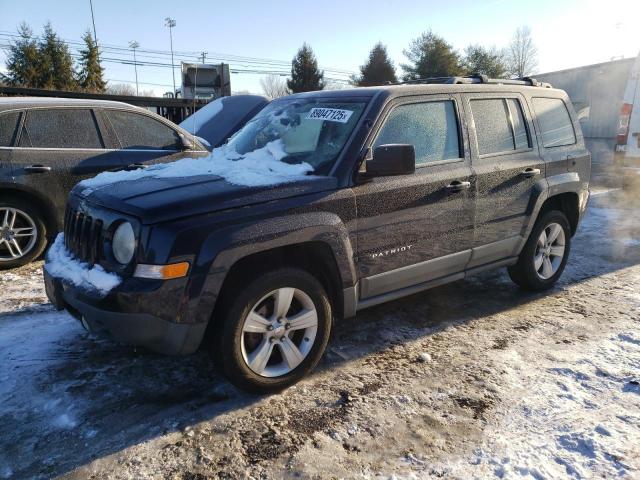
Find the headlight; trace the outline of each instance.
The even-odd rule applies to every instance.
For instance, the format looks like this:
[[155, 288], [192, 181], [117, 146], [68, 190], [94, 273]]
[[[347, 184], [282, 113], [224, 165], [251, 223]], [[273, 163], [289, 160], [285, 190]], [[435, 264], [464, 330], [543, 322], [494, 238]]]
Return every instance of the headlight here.
[[136, 240], [132, 225], [128, 222], [122, 222], [117, 228], [113, 236], [112, 247], [113, 254], [116, 260], [121, 264], [126, 265], [131, 261], [134, 255]]

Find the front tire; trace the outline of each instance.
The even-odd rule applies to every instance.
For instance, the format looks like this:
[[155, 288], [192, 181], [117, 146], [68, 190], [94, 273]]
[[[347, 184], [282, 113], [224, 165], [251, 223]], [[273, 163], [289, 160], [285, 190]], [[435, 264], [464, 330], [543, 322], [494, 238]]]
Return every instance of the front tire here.
[[564, 213], [555, 210], [543, 214], [537, 221], [522, 251], [516, 264], [508, 268], [508, 272], [511, 279], [522, 288], [537, 291], [551, 288], [557, 281], [563, 272], [570, 252], [571, 234], [569, 223]]
[[18, 198], [9, 197], [0, 199], [0, 270], [4, 270], [19, 267], [31, 262], [40, 256], [46, 247], [46, 227], [41, 213], [28, 202]]
[[265, 393], [278, 391], [297, 382], [316, 366], [324, 352], [330, 335], [332, 312], [328, 297], [320, 282], [306, 271], [293, 268], [284, 268], [262, 274], [243, 287], [221, 310], [224, 320], [221, 341], [217, 343], [221, 351], [224, 371], [231, 382], [240, 388], [255, 393]]

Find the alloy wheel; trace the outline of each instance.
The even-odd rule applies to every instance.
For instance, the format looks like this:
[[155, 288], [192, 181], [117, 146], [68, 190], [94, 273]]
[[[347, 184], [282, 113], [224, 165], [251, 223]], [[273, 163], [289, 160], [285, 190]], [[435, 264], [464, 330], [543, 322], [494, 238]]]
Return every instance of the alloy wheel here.
[[542, 231], [537, 241], [534, 257], [534, 268], [540, 278], [546, 280], [552, 277], [558, 270], [561, 266], [565, 251], [565, 232], [561, 225], [557, 223], [551, 223]]
[[35, 246], [37, 239], [37, 229], [34, 220], [25, 212], [19, 209], [10, 207], [0, 207], [0, 262], [4, 262], [16, 260], [21, 258], [28, 254]]
[[313, 347], [318, 328], [318, 314], [312, 299], [303, 291], [296, 288], [284, 287], [273, 291], [264, 296], [252, 307], [243, 324], [241, 342], [241, 352], [246, 365], [256, 374], [266, 377], [278, 377], [289, 373], [302, 363]]

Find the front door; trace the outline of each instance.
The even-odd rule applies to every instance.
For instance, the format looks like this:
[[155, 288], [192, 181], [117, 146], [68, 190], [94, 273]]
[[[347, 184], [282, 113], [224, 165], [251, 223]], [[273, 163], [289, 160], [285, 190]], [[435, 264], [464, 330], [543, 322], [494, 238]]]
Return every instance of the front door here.
[[527, 223], [530, 204], [536, 188], [545, 179], [545, 164], [532, 140], [533, 128], [530, 115], [523, 98], [517, 94], [502, 95], [488, 94], [465, 94], [465, 106], [472, 121], [469, 127], [473, 170], [477, 177], [477, 194], [474, 251], [469, 267], [473, 268], [513, 256], [521, 243], [523, 230]]
[[458, 96], [421, 96], [398, 100], [387, 108], [386, 116], [375, 136], [372, 147], [388, 144], [413, 144], [416, 152], [416, 170], [414, 174], [389, 177], [380, 177], [354, 188], [357, 205], [357, 262], [360, 280], [360, 298], [365, 299], [406, 288], [461, 272], [469, 259], [473, 237], [475, 186], [465, 145]]

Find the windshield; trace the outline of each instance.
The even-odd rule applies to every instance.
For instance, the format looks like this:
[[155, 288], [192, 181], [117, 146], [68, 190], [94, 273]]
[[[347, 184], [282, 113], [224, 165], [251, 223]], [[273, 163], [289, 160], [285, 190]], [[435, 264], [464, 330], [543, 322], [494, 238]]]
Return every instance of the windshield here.
[[266, 147], [270, 148], [277, 147], [282, 153], [281, 161], [292, 164], [308, 163], [316, 174], [327, 174], [338, 156], [358, 121], [366, 105], [364, 102], [336, 101], [328, 99], [310, 99], [281, 100], [270, 104], [230, 139], [227, 145], [241, 155]]

